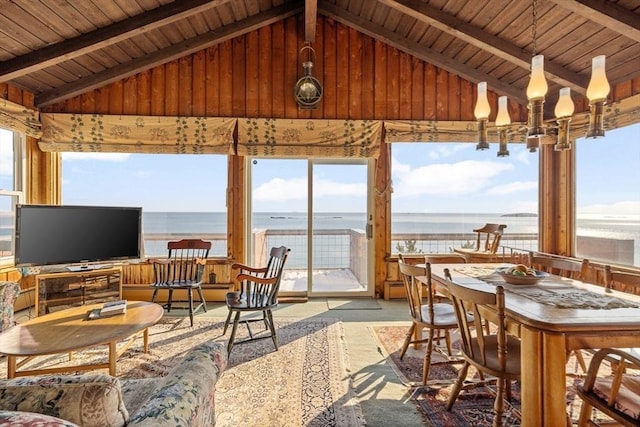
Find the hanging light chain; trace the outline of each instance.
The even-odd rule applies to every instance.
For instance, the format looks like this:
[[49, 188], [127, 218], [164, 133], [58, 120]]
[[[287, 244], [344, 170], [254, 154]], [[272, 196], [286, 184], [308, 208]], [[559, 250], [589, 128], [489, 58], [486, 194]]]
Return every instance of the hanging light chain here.
[[532, 50], [532, 55], [535, 56], [537, 52], [537, 44], [536, 46], [537, 40], [537, 0], [533, 0], [532, 3], [532, 39], [533, 43]]

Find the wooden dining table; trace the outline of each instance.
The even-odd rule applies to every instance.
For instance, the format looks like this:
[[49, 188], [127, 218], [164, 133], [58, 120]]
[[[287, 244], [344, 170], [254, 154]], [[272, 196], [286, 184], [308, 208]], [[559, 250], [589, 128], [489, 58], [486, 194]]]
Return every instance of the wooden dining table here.
[[[565, 425], [567, 418], [566, 387], [566, 370], [567, 356], [572, 350], [611, 347], [640, 347], [640, 296], [615, 291], [576, 280], [550, 275], [535, 285], [526, 286], [506, 284], [494, 270], [499, 267], [512, 265], [503, 263], [479, 263], [475, 264], [431, 264], [431, 277], [434, 284], [446, 293], [445, 268], [449, 271], [453, 282], [463, 286], [490, 289], [499, 284], [505, 288], [506, 317], [508, 330], [521, 338], [521, 402], [522, 426], [552, 426]], [[427, 278], [423, 276], [416, 279], [426, 283]]]

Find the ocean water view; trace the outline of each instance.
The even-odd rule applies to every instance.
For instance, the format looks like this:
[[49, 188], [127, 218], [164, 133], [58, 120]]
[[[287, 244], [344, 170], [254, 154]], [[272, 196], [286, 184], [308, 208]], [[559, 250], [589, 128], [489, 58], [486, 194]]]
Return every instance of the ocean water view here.
[[[507, 225], [503, 241], [509, 242], [509, 234], [530, 234], [535, 235], [538, 231], [538, 219], [536, 215], [528, 214], [480, 214], [458, 213], [394, 213], [392, 223], [392, 235], [429, 234], [470, 234], [472, 230], [486, 223], [501, 223]], [[214, 235], [216, 239], [226, 240], [226, 212], [143, 212], [143, 229], [145, 236], [145, 256], [160, 256], [166, 253], [166, 238], [182, 235]], [[636, 255], [640, 250], [640, 215], [590, 215], [577, 218], [577, 235], [582, 236], [608, 239], [633, 240]], [[254, 233], [259, 230], [306, 230], [308, 226], [306, 213], [294, 212], [254, 212], [252, 229]], [[331, 212], [329, 213], [315, 213], [313, 217], [313, 226], [315, 230], [345, 230], [352, 229], [363, 233], [366, 228], [366, 213], [349, 213]], [[296, 247], [291, 256], [291, 264], [306, 263], [307, 242], [305, 236], [287, 244]], [[338, 247], [349, 245], [349, 236], [340, 239], [333, 236], [331, 241], [337, 255], [345, 252]], [[226, 256], [226, 244], [216, 243], [211, 251], [213, 256]]]

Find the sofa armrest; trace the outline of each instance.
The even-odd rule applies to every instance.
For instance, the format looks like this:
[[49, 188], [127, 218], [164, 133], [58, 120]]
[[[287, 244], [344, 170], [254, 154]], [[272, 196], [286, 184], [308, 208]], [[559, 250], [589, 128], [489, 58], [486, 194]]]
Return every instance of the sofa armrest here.
[[223, 343], [208, 341], [192, 349], [169, 373], [158, 385], [158, 387], [148, 399], [136, 412], [131, 414], [127, 426], [148, 427], [173, 427], [177, 425], [188, 426], [213, 426], [215, 422], [215, 411], [214, 404], [215, 384], [227, 365], [227, 352]]

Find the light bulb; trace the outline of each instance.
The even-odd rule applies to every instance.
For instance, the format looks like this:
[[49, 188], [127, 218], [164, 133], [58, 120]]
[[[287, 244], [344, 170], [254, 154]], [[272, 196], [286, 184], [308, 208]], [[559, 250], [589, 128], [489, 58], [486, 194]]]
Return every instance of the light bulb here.
[[607, 80], [605, 69], [605, 55], [600, 55], [592, 58], [592, 72], [590, 81], [587, 90], [587, 97], [591, 103], [605, 101], [610, 91], [610, 86]]
[[509, 125], [511, 122], [510, 116], [508, 110], [508, 100], [506, 96], [500, 96], [498, 100], [498, 111], [495, 123], [497, 127]]
[[484, 120], [488, 119], [490, 112], [490, 107], [487, 96], [487, 82], [480, 82], [477, 86], [478, 93], [476, 105], [474, 110], [474, 114], [477, 120]]
[[571, 117], [574, 112], [574, 104], [570, 95], [570, 87], [565, 87], [559, 90], [559, 98], [554, 110], [556, 118], [562, 118]]
[[548, 89], [548, 86], [544, 74], [544, 55], [537, 55], [532, 58], [531, 74], [529, 84], [527, 88], [527, 97], [529, 100], [544, 99]]

